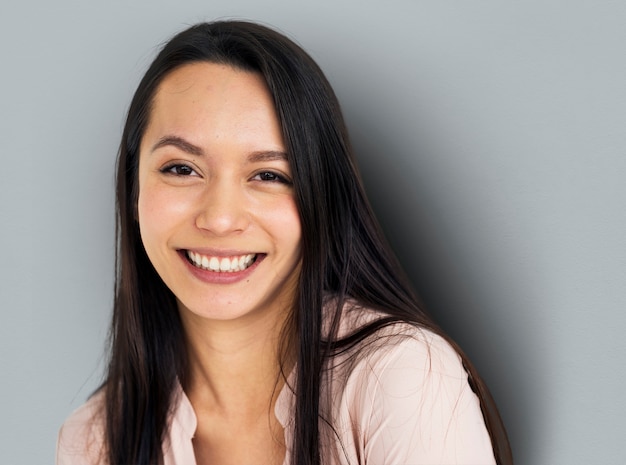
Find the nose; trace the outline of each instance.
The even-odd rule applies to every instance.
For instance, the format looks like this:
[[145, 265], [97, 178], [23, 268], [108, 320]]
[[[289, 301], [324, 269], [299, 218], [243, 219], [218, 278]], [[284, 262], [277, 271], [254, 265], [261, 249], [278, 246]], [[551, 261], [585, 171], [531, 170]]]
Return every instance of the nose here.
[[246, 204], [245, 196], [242, 187], [232, 182], [215, 182], [206, 187], [200, 207], [196, 216], [196, 226], [200, 229], [210, 233], [216, 236], [225, 236], [245, 230], [249, 223], [249, 214]]

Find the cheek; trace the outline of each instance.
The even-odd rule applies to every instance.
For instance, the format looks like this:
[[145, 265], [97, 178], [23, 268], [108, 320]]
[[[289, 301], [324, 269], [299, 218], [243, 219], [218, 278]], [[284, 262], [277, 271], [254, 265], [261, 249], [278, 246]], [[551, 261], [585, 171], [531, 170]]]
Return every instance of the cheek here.
[[155, 246], [155, 242], [159, 236], [159, 222], [156, 217], [157, 203], [155, 197], [144, 192], [140, 191], [137, 206], [137, 218], [139, 226], [140, 236], [145, 249], [152, 262], [155, 258], [152, 252]]
[[184, 217], [186, 206], [185, 202], [173, 195], [172, 191], [147, 185], [140, 189], [137, 207], [137, 213], [140, 232], [142, 240], [146, 249], [155, 247], [154, 240], [166, 240], [165, 234]]
[[300, 253], [300, 248], [302, 236], [301, 225], [299, 214], [293, 198], [291, 201], [277, 212], [276, 219], [277, 231], [279, 232], [284, 243], [295, 250], [294, 251], [299, 257]]
[[267, 197], [260, 199], [254, 199], [250, 212], [253, 223], [267, 234], [281, 250], [282, 254], [297, 252], [299, 255], [301, 239], [301, 226], [299, 214], [294, 199], [287, 195], [281, 195], [277, 197], [269, 199]]

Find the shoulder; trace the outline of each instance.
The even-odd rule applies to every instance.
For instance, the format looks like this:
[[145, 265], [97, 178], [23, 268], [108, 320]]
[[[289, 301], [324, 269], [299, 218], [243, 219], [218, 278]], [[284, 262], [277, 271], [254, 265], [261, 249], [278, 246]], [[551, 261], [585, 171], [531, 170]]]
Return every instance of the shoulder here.
[[355, 349], [355, 360], [352, 364], [350, 377], [358, 378], [361, 385], [365, 384], [374, 392], [385, 394], [425, 394], [425, 389], [446, 386], [461, 389], [468, 387], [468, 375], [463, 365], [462, 358], [452, 345], [443, 337], [427, 329], [408, 323], [399, 322], [379, 329], [362, 341]]
[[[379, 371], [398, 369], [405, 367], [413, 370], [434, 372], [467, 379], [467, 374], [464, 369], [461, 357], [448, 340], [432, 331], [416, 324], [399, 321], [384, 324], [358, 343], [354, 351], [358, 353], [357, 358], [364, 364]], [[346, 337], [376, 322], [385, 320], [386, 316], [376, 311], [353, 304], [344, 308], [339, 331], [339, 337]]]
[[[479, 400], [470, 387], [461, 356], [447, 340], [431, 331], [408, 323], [396, 323], [378, 330], [357, 347], [357, 353], [340, 385], [333, 383], [333, 397], [342, 399], [337, 406], [345, 430], [350, 429], [352, 436], [357, 438], [356, 455], [368, 458], [367, 463], [438, 463], [462, 464], [477, 463], [494, 463], [491, 441], [484, 422]], [[361, 317], [371, 321], [371, 311], [369, 315]]]
[[102, 465], [106, 463], [104, 451], [104, 433], [105, 429], [104, 412], [104, 391], [101, 390], [95, 394], [84, 404], [70, 415], [63, 424], [58, 434], [56, 464], [59, 465]]

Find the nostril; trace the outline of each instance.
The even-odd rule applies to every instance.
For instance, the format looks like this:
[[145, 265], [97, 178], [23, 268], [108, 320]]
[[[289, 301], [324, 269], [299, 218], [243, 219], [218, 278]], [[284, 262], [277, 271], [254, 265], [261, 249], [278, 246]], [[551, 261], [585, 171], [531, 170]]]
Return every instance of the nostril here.
[[247, 226], [248, 222], [245, 210], [240, 206], [231, 205], [219, 206], [213, 205], [205, 209], [198, 213], [195, 223], [198, 228], [218, 235], [222, 235], [244, 230]]

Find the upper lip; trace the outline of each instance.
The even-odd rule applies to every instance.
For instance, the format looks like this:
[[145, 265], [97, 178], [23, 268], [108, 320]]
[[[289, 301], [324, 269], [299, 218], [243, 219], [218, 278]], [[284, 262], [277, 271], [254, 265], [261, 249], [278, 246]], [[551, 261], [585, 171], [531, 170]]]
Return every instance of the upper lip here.
[[256, 252], [248, 251], [240, 249], [229, 249], [207, 248], [189, 248], [185, 249], [179, 249], [184, 252], [190, 251], [204, 256], [215, 257], [229, 257], [247, 255], [254, 254], [258, 254], [261, 252]]

